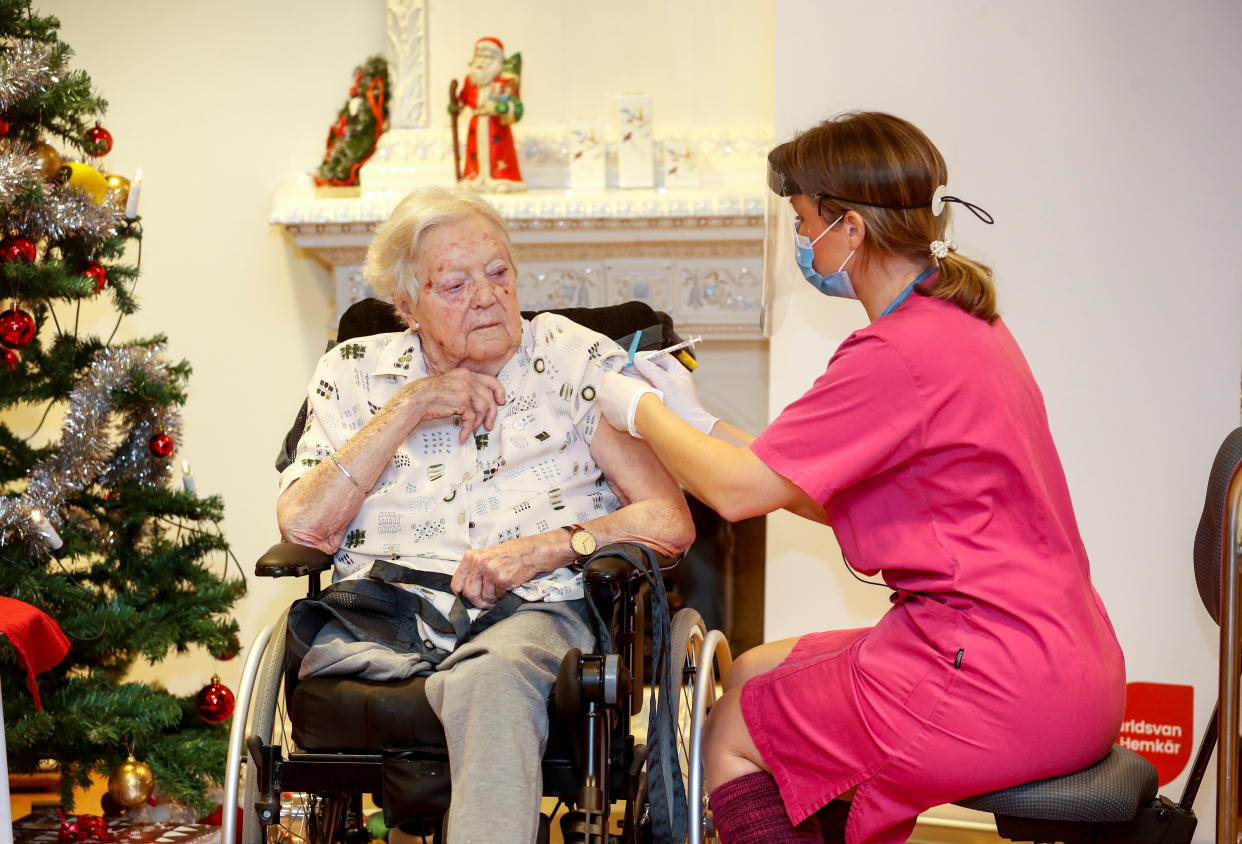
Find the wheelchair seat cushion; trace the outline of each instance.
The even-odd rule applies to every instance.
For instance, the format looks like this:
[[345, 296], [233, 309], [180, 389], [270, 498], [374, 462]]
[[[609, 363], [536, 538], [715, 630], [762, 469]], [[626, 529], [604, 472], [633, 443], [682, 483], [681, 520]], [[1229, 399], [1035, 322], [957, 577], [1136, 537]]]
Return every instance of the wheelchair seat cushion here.
[[1020, 818], [1073, 822], [1118, 822], [1132, 819], [1141, 805], [1153, 799], [1158, 792], [1158, 777], [1154, 766], [1141, 756], [1119, 745], [1113, 745], [1109, 753], [1093, 766], [1072, 774], [1032, 782], [958, 801], [958, 805], [975, 810]]
[[[427, 699], [425, 688], [426, 676], [396, 681], [379, 682], [337, 677], [311, 678], [298, 681], [289, 702], [292, 739], [297, 747], [306, 752], [344, 752], [365, 753], [412, 748], [446, 748], [447, 744], [442, 725]], [[545, 753], [545, 777], [548, 764], [568, 766], [573, 755], [572, 732], [558, 717], [554, 692], [549, 700], [549, 719], [552, 724]]]
[[350, 678], [327, 677], [306, 679], [299, 682], [289, 702], [293, 741], [304, 751], [375, 751], [393, 748], [422, 747], [446, 747], [442, 724], [429, 704], [424, 688], [426, 677], [415, 677], [393, 682], [374, 682]]

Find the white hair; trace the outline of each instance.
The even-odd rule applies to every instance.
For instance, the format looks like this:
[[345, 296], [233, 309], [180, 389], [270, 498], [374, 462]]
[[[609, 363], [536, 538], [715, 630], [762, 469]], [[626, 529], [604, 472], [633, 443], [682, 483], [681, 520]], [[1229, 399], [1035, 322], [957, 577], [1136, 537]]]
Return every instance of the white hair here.
[[398, 204], [389, 218], [378, 229], [368, 249], [363, 269], [364, 278], [378, 297], [393, 303], [395, 293], [404, 292], [411, 306], [418, 300], [419, 284], [415, 277], [414, 266], [423, 238], [435, 227], [474, 216], [481, 217], [492, 225], [503, 243], [512, 264], [512, 250], [509, 235], [503, 220], [494, 207], [476, 195], [464, 189], [433, 186], [421, 186], [413, 190]]

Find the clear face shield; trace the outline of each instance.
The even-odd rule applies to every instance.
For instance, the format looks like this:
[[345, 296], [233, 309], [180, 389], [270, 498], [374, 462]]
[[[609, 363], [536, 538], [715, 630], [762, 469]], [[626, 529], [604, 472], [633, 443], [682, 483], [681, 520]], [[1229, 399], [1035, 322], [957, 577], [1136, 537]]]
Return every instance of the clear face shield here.
[[783, 198], [792, 196], [803, 192], [793, 181], [788, 175], [776, 169], [769, 163], [767, 176], [769, 189], [776, 195]]

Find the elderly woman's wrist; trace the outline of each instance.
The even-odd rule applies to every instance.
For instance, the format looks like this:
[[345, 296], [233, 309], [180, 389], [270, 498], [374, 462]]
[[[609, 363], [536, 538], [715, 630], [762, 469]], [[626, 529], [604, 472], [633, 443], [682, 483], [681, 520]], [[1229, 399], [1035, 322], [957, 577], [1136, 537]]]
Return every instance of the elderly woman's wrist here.
[[570, 545], [569, 534], [562, 529], [558, 528], [538, 535], [542, 543], [547, 563], [546, 571], [550, 572], [577, 562], [578, 558]]

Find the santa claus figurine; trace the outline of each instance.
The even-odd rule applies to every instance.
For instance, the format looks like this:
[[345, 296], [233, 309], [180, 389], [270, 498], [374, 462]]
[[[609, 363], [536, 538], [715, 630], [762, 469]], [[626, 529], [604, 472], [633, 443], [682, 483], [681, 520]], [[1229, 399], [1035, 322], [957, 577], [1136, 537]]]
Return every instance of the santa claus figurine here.
[[464, 107], [472, 110], [466, 141], [466, 153], [461, 172], [462, 182], [480, 189], [500, 192], [525, 190], [514, 145], [511, 125], [521, 119], [524, 109], [520, 97], [521, 53], [516, 53], [507, 60], [501, 40], [493, 37], [485, 37], [477, 40], [467, 76], [450, 107], [455, 127], [457, 114]]

